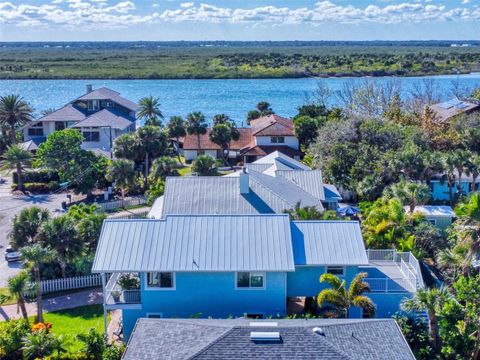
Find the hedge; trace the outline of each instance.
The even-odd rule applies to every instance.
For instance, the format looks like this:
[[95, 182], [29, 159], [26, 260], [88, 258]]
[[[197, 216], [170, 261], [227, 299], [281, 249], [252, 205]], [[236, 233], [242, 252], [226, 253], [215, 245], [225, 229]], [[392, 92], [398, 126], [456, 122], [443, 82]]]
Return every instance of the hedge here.
[[[53, 181], [57, 182], [61, 181], [57, 173], [52, 171], [46, 170], [37, 170], [33, 171], [23, 172], [23, 181], [26, 183], [49, 183]], [[18, 177], [15, 171], [12, 175], [12, 179], [14, 184], [18, 184]]]

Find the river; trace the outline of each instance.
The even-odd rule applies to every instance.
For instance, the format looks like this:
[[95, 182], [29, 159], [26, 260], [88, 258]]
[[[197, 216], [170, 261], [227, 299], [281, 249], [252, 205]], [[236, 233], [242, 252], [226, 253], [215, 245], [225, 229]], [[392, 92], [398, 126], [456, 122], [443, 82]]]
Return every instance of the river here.
[[[306, 102], [307, 97], [311, 96], [317, 87], [317, 79], [309, 78], [299, 79], [232, 79], [210, 80], [0, 80], [0, 96], [13, 93], [22, 95], [33, 107], [37, 116], [43, 110], [51, 108], [57, 108], [82, 95], [85, 91], [85, 84], [92, 84], [94, 88], [105, 86], [117, 91], [127, 98], [136, 101], [145, 96], [152, 95], [160, 98], [161, 108], [165, 117], [176, 115], [185, 115], [193, 111], [201, 111], [209, 118], [218, 113], [225, 113], [240, 123], [244, 120], [247, 112], [253, 108], [257, 102], [264, 100], [269, 102], [276, 113], [280, 115], [290, 117], [295, 115], [297, 107]], [[451, 92], [454, 82], [460, 83], [461, 87], [472, 89], [480, 85], [480, 72], [464, 75], [450, 75], [423, 77], [398, 78], [404, 96], [408, 97], [414, 87], [420, 85], [427, 79], [434, 79], [434, 84], [443, 100], [451, 98]], [[329, 78], [320, 80], [333, 92], [340, 91], [346, 82], [362, 82], [363, 78]], [[393, 80], [389, 77], [370, 78], [369, 81], [384, 83]], [[334, 95], [331, 99], [331, 105], [337, 104], [339, 100]]]

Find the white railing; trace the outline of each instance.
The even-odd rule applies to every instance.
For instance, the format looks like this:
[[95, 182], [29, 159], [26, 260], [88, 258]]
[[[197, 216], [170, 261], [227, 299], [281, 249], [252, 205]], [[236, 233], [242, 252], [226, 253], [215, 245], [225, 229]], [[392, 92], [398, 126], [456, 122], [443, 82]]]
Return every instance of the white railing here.
[[388, 278], [365, 278], [365, 282], [369, 284], [371, 292], [410, 292], [415, 291], [415, 287], [413, 283], [409, 279], [401, 278]]
[[110, 219], [142, 219], [146, 218], [149, 212], [148, 210], [146, 211], [137, 212], [133, 212], [126, 214], [113, 214], [107, 217]]
[[[98, 206], [104, 211], [108, 211], [115, 210], [119, 208], [122, 208], [122, 200], [120, 199], [121, 200], [116, 200], [107, 202], [97, 203], [95, 204]], [[124, 206], [127, 207], [143, 205], [147, 204], [147, 199], [143, 197], [137, 197], [133, 198], [129, 198], [124, 201]]]
[[417, 258], [411, 253], [409, 253], [409, 263], [413, 268], [418, 276], [416, 276], [417, 284], [418, 287], [420, 288], [424, 288], [425, 286], [423, 279], [423, 277], [421, 271], [420, 264]]
[[396, 260], [397, 256], [396, 255], [397, 253], [395, 249], [383, 249], [379, 250], [375, 249], [367, 249], [367, 254], [369, 262], [370, 261], [392, 261]]
[[[54, 279], [41, 281], [40, 285], [42, 294], [46, 294], [70, 290], [80, 289], [101, 286], [101, 276], [98, 274], [93, 274], [93, 275], [65, 278]], [[25, 296], [35, 296], [35, 290], [25, 292]]]

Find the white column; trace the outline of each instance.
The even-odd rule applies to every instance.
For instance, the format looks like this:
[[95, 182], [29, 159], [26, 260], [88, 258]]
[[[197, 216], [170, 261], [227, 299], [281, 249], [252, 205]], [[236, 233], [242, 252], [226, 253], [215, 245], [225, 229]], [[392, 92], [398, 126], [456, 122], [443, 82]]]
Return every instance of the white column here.
[[104, 336], [107, 337], [107, 331], [108, 327], [107, 318], [107, 311], [106, 306], [107, 300], [106, 281], [106, 275], [107, 274], [103, 273], [101, 275], [102, 282], [103, 298], [103, 307], [104, 327]]

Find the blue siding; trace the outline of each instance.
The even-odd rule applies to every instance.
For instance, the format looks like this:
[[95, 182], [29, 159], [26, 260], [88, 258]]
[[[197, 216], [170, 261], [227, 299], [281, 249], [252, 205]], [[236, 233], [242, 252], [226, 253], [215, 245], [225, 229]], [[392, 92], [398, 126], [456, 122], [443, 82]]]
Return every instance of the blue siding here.
[[[449, 192], [448, 183], [446, 182], [432, 181], [432, 195], [433, 199], [438, 200], [449, 200]], [[471, 181], [467, 182], [467, 181], [463, 182], [462, 183], [462, 189], [465, 194], [469, 194], [470, 192], [470, 187]], [[457, 190], [457, 188], [458, 182], [457, 181], [453, 188], [454, 195]]]
[[376, 305], [376, 318], [389, 318], [391, 317], [400, 310], [400, 305], [403, 299], [410, 298], [414, 295], [410, 293], [369, 293], [368, 295]]
[[219, 318], [226, 318], [230, 316], [238, 317], [246, 313], [262, 314], [268, 316], [286, 316], [286, 274], [282, 272], [266, 273], [265, 289], [253, 290], [241, 290], [235, 289], [235, 273], [231, 272], [211, 273], [201, 272], [197, 273], [176, 273], [176, 290], [145, 290], [144, 285], [144, 276], [141, 276], [142, 286], [141, 294], [142, 300], [142, 310], [123, 310], [124, 332], [127, 339], [130, 334], [138, 317], [146, 317], [148, 313], [161, 313], [163, 317], [167, 318], [171, 317], [188, 318], [195, 316]]
[[[291, 272], [287, 273], [287, 297], [304, 296], [317, 296], [320, 291], [328, 287], [328, 285], [320, 283], [319, 278], [325, 271], [325, 266], [298, 266], [295, 272]], [[348, 285], [358, 272], [358, 267], [347, 267], [345, 274], [346, 281]]]

